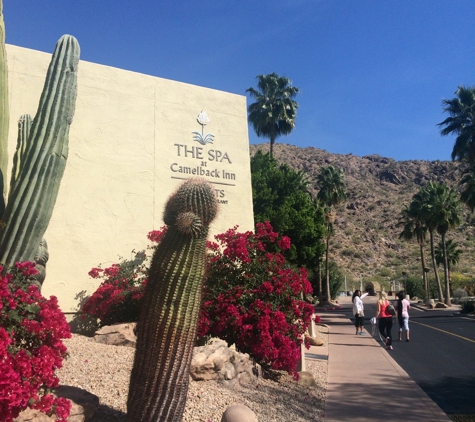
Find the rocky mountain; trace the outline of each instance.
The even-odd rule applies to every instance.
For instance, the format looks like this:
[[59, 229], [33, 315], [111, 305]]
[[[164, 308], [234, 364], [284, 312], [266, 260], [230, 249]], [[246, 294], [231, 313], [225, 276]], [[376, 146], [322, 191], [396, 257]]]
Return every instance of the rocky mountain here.
[[[389, 286], [389, 280], [402, 280], [404, 272], [411, 276], [421, 276], [420, 252], [416, 242], [408, 242], [398, 238], [402, 228], [397, 225], [403, 205], [410, 203], [413, 195], [430, 180], [442, 182], [456, 188], [461, 174], [461, 165], [455, 162], [445, 161], [424, 161], [420, 160], [400, 161], [377, 155], [362, 156], [335, 154], [312, 147], [302, 148], [277, 142], [274, 146], [274, 156], [279, 162], [284, 163], [297, 170], [301, 170], [308, 174], [310, 180], [314, 181], [321, 168], [330, 165], [343, 169], [347, 198], [346, 202], [337, 208], [337, 214], [335, 224], [335, 234], [331, 241], [331, 259], [335, 260], [346, 273], [349, 283], [359, 284], [360, 276], [364, 280], [377, 281]], [[475, 271], [475, 218], [468, 208], [464, 207], [463, 224], [456, 229], [448, 232], [445, 238], [457, 241], [462, 252], [461, 261], [452, 271], [473, 277]], [[259, 148], [264, 152], [269, 152], [269, 143], [250, 146], [251, 157]], [[430, 244], [427, 238], [426, 253], [430, 263]], [[443, 280], [443, 267], [438, 271]], [[316, 195], [317, 191], [314, 187], [312, 193]], [[437, 235], [436, 242], [441, 239]]]

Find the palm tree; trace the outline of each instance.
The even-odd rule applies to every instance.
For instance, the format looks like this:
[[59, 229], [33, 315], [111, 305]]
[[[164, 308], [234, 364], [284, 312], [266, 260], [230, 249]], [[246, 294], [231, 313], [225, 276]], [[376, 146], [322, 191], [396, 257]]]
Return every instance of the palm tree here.
[[471, 164], [475, 162], [475, 87], [469, 87], [459, 86], [455, 94], [457, 98], [442, 101], [443, 106], [445, 112], [449, 113], [450, 116], [436, 126], [442, 127], [445, 126], [441, 131], [442, 136], [453, 134], [457, 135], [452, 153], [452, 159], [460, 161], [468, 160]]
[[303, 170], [300, 170], [296, 171], [296, 179], [297, 185], [299, 190], [305, 193], [311, 197], [312, 199], [312, 194], [310, 189], [311, 185], [311, 180], [308, 174]]
[[469, 167], [462, 172], [462, 177], [460, 181], [459, 180], [459, 185], [464, 186], [464, 188], [461, 193], [461, 201], [467, 205], [473, 213], [475, 206], [475, 164]]
[[399, 236], [402, 239], [409, 241], [415, 238], [419, 246], [421, 258], [423, 283], [426, 297], [428, 299], [428, 291], [427, 270], [424, 249], [426, 241], [427, 226], [425, 225], [420, 216], [421, 210], [421, 204], [417, 201], [413, 199], [409, 206], [406, 205], [401, 212], [401, 216], [397, 226], [403, 226], [403, 229]]
[[326, 286], [327, 300], [331, 301], [329, 273], [329, 242], [334, 232], [334, 222], [336, 214], [333, 207], [345, 201], [346, 195], [344, 190], [343, 171], [332, 166], [328, 167], [322, 167], [320, 172], [317, 177], [317, 187], [320, 189], [316, 197], [325, 208], [326, 234], [325, 232], [326, 242], [325, 268], [326, 278]]
[[435, 257], [434, 240], [434, 232], [436, 228], [433, 224], [429, 224], [427, 215], [428, 211], [427, 209], [430, 202], [431, 191], [433, 190], [433, 182], [429, 182], [426, 186], [420, 189], [417, 193], [413, 195], [412, 202], [415, 203], [414, 208], [417, 209], [418, 217], [423, 223], [426, 226], [430, 236], [431, 255], [432, 261], [432, 266], [434, 270], [435, 278], [437, 286], [439, 302], [444, 300], [443, 295], [440, 279], [438, 271]]
[[[279, 165], [279, 170], [284, 173], [284, 178], [288, 187], [292, 192], [297, 191], [302, 192], [306, 194], [312, 199], [312, 194], [310, 189], [312, 183], [310, 178], [308, 174], [303, 170], [295, 170], [284, 164]], [[269, 155], [270, 158], [270, 152]]]
[[[460, 261], [460, 257], [462, 253], [462, 250], [458, 248], [459, 244], [451, 239], [447, 240], [445, 244], [447, 261], [449, 278], [449, 282], [451, 282], [451, 276], [450, 269]], [[443, 264], [443, 246], [441, 241], [435, 248], [436, 261], [438, 265]]]
[[292, 85], [290, 78], [282, 77], [275, 73], [266, 75], [259, 75], [256, 77], [258, 90], [251, 87], [245, 91], [257, 101], [248, 106], [248, 119], [252, 126], [258, 137], [270, 138], [270, 155], [273, 156], [273, 147], [276, 138], [283, 135], [289, 135], [295, 126], [296, 113], [298, 108], [298, 103], [293, 99], [300, 90]]
[[[427, 194], [426, 198], [427, 202], [424, 205], [421, 214], [430, 231], [435, 229], [441, 237], [441, 241], [443, 254], [444, 273], [445, 285], [445, 303], [450, 306], [451, 305], [450, 294], [450, 287], [445, 237], [447, 231], [456, 227], [461, 224], [461, 209], [458, 191], [445, 185], [434, 182], [429, 182], [425, 189]], [[435, 250], [432, 242], [431, 249], [433, 252], [433, 259], [434, 265], [436, 265]]]

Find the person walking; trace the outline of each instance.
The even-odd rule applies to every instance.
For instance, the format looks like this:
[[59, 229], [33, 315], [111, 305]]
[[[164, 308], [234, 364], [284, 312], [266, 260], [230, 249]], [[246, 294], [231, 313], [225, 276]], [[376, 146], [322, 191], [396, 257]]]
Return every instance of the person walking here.
[[355, 317], [355, 321], [356, 335], [363, 335], [367, 334], [363, 331], [364, 319], [364, 307], [362, 299], [368, 295], [368, 293], [362, 294], [360, 290], [356, 290], [353, 294], [352, 298], [353, 306], [353, 313]]
[[382, 291], [380, 293], [380, 297], [377, 303], [376, 318], [376, 320], [379, 316], [379, 331], [384, 338], [386, 338], [386, 342], [385, 342], [387, 350], [393, 350], [392, 343], [392, 336], [391, 332], [393, 323], [392, 315], [386, 311], [389, 304], [386, 292]]
[[398, 299], [394, 302], [394, 306], [396, 309], [399, 328], [398, 335], [398, 340], [402, 340], [402, 334], [403, 328], [405, 331], [405, 341], [408, 342], [410, 341], [409, 331], [409, 316], [408, 311], [410, 308], [410, 302], [404, 298], [404, 293], [400, 291], [397, 295]]

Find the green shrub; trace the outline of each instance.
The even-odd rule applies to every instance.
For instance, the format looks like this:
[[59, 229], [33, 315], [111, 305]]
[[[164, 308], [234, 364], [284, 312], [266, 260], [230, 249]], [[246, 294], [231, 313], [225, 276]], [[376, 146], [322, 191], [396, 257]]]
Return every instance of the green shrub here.
[[[329, 262], [330, 285], [330, 290], [331, 298], [334, 299], [336, 298], [340, 291], [341, 286], [344, 281], [344, 275], [338, 266], [336, 262], [333, 261]], [[323, 272], [323, 280], [327, 279], [326, 278], [325, 272]]]
[[460, 288], [456, 288], [453, 293], [453, 297], [459, 299], [467, 298], [468, 296], [468, 294], [466, 290], [462, 288], [458, 287]]
[[424, 291], [423, 282], [420, 277], [408, 277], [405, 281], [405, 291], [411, 298], [413, 297], [417, 297], [421, 298], [424, 297]]
[[384, 256], [388, 259], [391, 259], [395, 257], [396, 256], [395, 252], [391, 251], [392, 250], [388, 250], [384, 252]]
[[356, 252], [355, 249], [351, 248], [346, 248], [341, 251], [341, 255], [344, 256], [350, 257], [354, 256], [355, 252]]
[[383, 277], [389, 277], [393, 274], [392, 273], [391, 269], [387, 268], [388, 267], [384, 267], [379, 270], [379, 275]]
[[[431, 298], [433, 299], [438, 298], [437, 284], [434, 277], [428, 279], [428, 283], [429, 297], [427, 298]], [[443, 281], [441, 278], [441, 282], [443, 285]]]
[[475, 313], [475, 301], [471, 300], [465, 300], [467, 301], [463, 301], [461, 311], [462, 314], [471, 314]]
[[393, 258], [389, 261], [389, 264], [392, 266], [401, 266], [401, 258], [395, 257]]

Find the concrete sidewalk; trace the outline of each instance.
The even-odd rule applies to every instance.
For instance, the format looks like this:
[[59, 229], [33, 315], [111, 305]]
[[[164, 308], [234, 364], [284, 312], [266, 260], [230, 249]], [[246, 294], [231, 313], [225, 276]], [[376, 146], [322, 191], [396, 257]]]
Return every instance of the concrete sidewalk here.
[[[325, 422], [362, 421], [450, 421], [449, 417], [442, 411], [393, 359], [388, 351], [369, 334], [364, 336], [355, 335], [355, 326], [341, 310], [318, 311], [323, 323], [329, 325], [328, 366], [328, 381], [325, 405]], [[340, 300], [343, 309], [351, 307], [351, 298]], [[371, 330], [371, 325], [364, 328]]]

